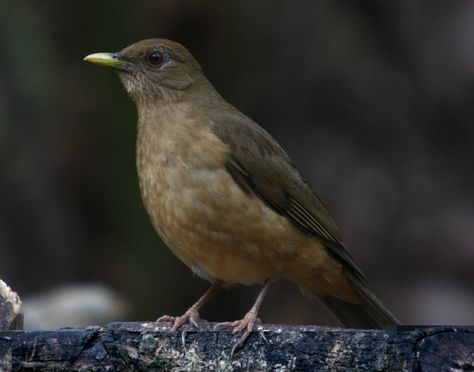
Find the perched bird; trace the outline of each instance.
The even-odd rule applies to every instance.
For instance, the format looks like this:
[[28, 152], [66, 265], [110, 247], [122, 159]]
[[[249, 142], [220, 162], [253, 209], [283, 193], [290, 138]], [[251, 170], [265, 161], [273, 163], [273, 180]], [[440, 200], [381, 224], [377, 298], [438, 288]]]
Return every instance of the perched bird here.
[[138, 108], [137, 167], [142, 198], [155, 229], [170, 249], [199, 276], [212, 282], [210, 289], [180, 317], [165, 316], [158, 320], [173, 322], [172, 331], [187, 322], [196, 325], [201, 307], [219, 288], [232, 284], [264, 284], [253, 307], [240, 321], [222, 323], [221, 327], [243, 332], [240, 342], [244, 341], [254, 327], [261, 303], [272, 282], [282, 277], [298, 284], [303, 293], [319, 296], [344, 326], [359, 328], [376, 328], [398, 324], [397, 320], [381, 303], [367, 286], [367, 280], [348, 251], [334, 222], [317, 196], [302, 178], [283, 149], [265, 130], [222, 98], [205, 76], [199, 64], [188, 50], [178, 43], [163, 39], [151, 39], [138, 42], [117, 53], [97, 53], [86, 56], [85, 61], [115, 68], [125, 88]]

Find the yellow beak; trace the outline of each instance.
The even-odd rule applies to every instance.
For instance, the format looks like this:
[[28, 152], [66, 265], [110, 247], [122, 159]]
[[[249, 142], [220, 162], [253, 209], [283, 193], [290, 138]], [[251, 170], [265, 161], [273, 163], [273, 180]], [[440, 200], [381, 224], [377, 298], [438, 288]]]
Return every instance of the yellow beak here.
[[85, 56], [84, 61], [96, 64], [114, 68], [123, 69], [129, 67], [129, 63], [118, 58], [115, 53], [96, 53]]

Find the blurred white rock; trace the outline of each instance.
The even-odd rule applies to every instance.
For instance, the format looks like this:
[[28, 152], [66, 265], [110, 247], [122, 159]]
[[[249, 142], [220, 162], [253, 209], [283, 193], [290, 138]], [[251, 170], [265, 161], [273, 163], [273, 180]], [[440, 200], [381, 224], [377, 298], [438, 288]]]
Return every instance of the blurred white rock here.
[[64, 327], [82, 327], [94, 325], [103, 325], [109, 322], [122, 320], [126, 314], [128, 309], [127, 303], [118, 295], [108, 288], [102, 285], [96, 284], [83, 284], [79, 285], [72, 285], [59, 287], [46, 292], [25, 298], [23, 302], [24, 316], [24, 330], [43, 329], [54, 329]]
[[17, 293], [12, 290], [4, 281], [0, 280], [0, 330], [9, 330], [22, 329], [23, 319], [22, 301], [20, 299]]

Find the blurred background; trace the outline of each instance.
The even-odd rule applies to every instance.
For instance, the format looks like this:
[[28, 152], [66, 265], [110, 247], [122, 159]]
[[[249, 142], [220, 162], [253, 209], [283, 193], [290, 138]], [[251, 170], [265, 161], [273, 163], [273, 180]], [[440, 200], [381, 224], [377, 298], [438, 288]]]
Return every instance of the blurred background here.
[[[28, 328], [104, 323], [113, 320], [153, 320], [164, 314], [180, 315], [209, 285], [196, 277], [163, 245], [151, 226], [140, 199], [134, 159], [136, 126], [136, 111], [113, 71], [81, 62], [91, 52], [116, 51], [142, 38], [163, 37], [179, 41], [193, 52], [209, 78], [225, 98], [268, 130], [283, 146], [335, 218], [352, 253], [382, 301], [406, 324], [474, 324], [474, 202], [473, 198], [474, 108], [474, 1], [388, 1], [308, 0], [295, 2], [270, 0], [196, 1], [131, 1], [113, 0], [67, 2], [56, 0], [46, 2], [0, 0], [0, 275], [24, 300]], [[303, 297], [295, 286], [282, 280], [272, 289], [261, 310], [263, 322], [335, 325], [335, 321], [321, 303]], [[259, 287], [236, 287], [221, 293], [204, 308], [201, 315], [210, 321], [239, 319], [252, 304]], [[73, 320], [73, 313], [83, 315], [89, 305], [92, 316]], [[67, 317], [53, 316], [51, 306]]]

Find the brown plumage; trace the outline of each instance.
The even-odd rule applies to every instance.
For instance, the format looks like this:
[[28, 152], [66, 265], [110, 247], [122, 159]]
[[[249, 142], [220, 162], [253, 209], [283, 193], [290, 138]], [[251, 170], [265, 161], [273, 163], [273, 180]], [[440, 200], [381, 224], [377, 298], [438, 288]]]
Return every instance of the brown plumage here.
[[242, 342], [254, 326], [258, 309], [270, 282], [284, 277], [298, 284], [304, 293], [319, 296], [345, 326], [375, 328], [396, 324], [396, 320], [367, 287], [367, 281], [349, 253], [334, 222], [319, 199], [294, 168], [289, 157], [266, 131], [223, 99], [204, 76], [200, 66], [186, 48], [177, 43], [162, 39], [151, 39], [138, 42], [115, 54], [100, 53], [87, 56], [86, 60], [116, 68], [124, 86], [138, 108], [137, 166], [142, 197], [154, 227], [171, 250], [198, 275], [214, 283], [210, 290], [180, 318], [167, 317], [163, 320], [174, 320], [174, 330], [187, 321], [195, 323], [201, 305], [222, 285], [266, 283], [254, 307], [241, 321], [222, 324], [235, 330], [245, 330]]

